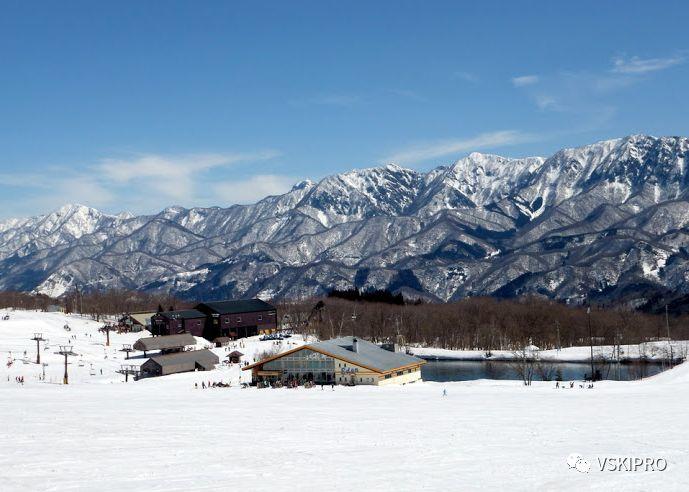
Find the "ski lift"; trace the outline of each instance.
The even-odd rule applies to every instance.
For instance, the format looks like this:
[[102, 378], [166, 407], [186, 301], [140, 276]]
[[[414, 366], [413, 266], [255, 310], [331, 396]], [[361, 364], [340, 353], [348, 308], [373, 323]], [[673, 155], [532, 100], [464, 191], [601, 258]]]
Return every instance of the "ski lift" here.
[[90, 373], [89, 371], [90, 376], [95, 376], [96, 374], [95, 367], [94, 369], [92, 362], [90, 365]]
[[80, 367], [84, 367], [85, 364], [83, 360], [80, 359], [78, 363], [79, 368]]

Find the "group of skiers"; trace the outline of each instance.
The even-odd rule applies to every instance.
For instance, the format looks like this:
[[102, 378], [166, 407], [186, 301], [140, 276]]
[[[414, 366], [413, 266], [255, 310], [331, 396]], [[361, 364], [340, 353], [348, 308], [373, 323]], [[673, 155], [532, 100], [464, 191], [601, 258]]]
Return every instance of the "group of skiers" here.
[[[563, 383], [561, 386], [559, 381], [556, 381], [556, 385], [555, 387], [556, 389], [561, 388], [567, 388], [567, 386]], [[586, 388], [590, 389], [594, 388], [593, 382], [588, 382], [590, 383], [586, 383]], [[570, 389], [572, 389], [576, 386], [574, 381], [570, 381], [568, 385]], [[579, 383], [579, 388], [583, 388], [585, 387], [585, 383]]]
[[[213, 388], [227, 388], [231, 387], [231, 383], [216, 382], [212, 382], [212, 384], [209, 380], [208, 382], [202, 381], [201, 383], [201, 387], [202, 389]], [[198, 383], [195, 383], [195, 389], [198, 389], [199, 387]]]

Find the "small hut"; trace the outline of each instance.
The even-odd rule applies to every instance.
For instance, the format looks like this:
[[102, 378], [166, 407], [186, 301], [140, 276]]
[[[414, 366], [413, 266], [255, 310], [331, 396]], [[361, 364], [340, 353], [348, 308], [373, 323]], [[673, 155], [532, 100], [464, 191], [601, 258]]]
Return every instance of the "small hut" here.
[[228, 346], [231, 341], [231, 338], [225, 336], [221, 336], [214, 339], [213, 344], [214, 342], [216, 347], [221, 347]]
[[228, 361], [232, 364], [239, 363], [241, 358], [244, 354], [236, 350], [232, 352], [227, 356]]

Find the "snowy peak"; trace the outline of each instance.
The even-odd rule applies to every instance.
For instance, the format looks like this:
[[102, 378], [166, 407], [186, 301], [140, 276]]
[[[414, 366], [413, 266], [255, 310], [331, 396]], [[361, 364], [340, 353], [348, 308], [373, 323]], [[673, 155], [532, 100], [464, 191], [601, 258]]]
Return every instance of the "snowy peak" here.
[[562, 298], [575, 298], [597, 281], [602, 290], [626, 282], [651, 281], [671, 289], [684, 289], [689, 268], [686, 250], [689, 245], [689, 181], [686, 168], [689, 151], [688, 138], [635, 135], [562, 150], [547, 159], [537, 157], [515, 159], [474, 152], [447, 166], [440, 166], [425, 173], [391, 164], [328, 176], [317, 182], [303, 180], [283, 195], [269, 196], [254, 204], [201, 208], [169, 207], [152, 216], [108, 215], [81, 205], [67, 205], [44, 216], [0, 222], [0, 289], [33, 290], [55, 294], [69, 290], [73, 284], [169, 291], [188, 297], [311, 296], [336, 287], [388, 288], [444, 300], [468, 295], [536, 293]]
[[686, 163], [689, 158], [689, 139], [682, 137], [667, 137], [659, 138], [641, 135], [636, 135], [623, 138], [603, 141], [577, 148], [563, 149], [545, 161], [541, 169], [534, 177], [527, 190], [522, 191], [522, 195], [534, 198], [539, 195], [549, 205], [558, 204], [585, 191], [597, 187], [606, 188], [609, 193], [614, 189], [617, 196], [630, 196], [641, 191], [646, 186], [655, 186], [659, 194], [658, 200], [677, 198], [687, 188]]

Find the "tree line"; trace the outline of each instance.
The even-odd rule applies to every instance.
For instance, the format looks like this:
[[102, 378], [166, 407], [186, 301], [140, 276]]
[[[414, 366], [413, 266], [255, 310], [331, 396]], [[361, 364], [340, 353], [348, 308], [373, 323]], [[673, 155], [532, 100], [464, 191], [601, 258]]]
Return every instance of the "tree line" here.
[[[593, 335], [594, 345], [634, 344], [667, 337], [666, 317], [662, 314], [650, 314], [619, 307], [591, 305], [590, 317], [585, 307], [569, 305], [536, 297], [524, 297], [506, 300], [487, 297], [468, 298], [452, 303], [430, 303], [398, 304], [396, 297], [380, 293], [368, 298], [360, 292], [345, 291], [345, 294], [295, 301], [283, 300], [275, 302], [282, 327], [324, 339], [348, 335], [356, 335], [375, 342], [394, 341], [400, 343], [449, 349], [500, 350], [516, 350], [529, 344], [548, 349], [589, 344], [589, 332]], [[0, 307], [45, 310], [51, 305], [58, 304], [68, 312], [81, 313], [99, 321], [103, 316], [143, 311], [156, 312], [161, 305], [165, 310], [191, 308], [199, 302], [181, 300], [166, 294], [154, 294], [115, 289], [104, 291], [71, 291], [59, 299], [22, 292], [0, 292]], [[689, 315], [669, 315], [670, 337], [677, 340], [689, 340]]]
[[[281, 317], [296, 331], [324, 338], [351, 335], [360, 336], [375, 342], [396, 341], [406, 344], [452, 349], [497, 350], [516, 350], [531, 343], [542, 349], [588, 345], [592, 334], [595, 345], [635, 344], [667, 337], [666, 316], [643, 313], [626, 309], [592, 305], [589, 316], [586, 307], [569, 305], [536, 297], [525, 297], [507, 300], [485, 297], [468, 298], [452, 303], [395, 304], [362, 302], [330, 297], [303, 301], [281, 301], [277, 307]], [[689, 339], [689, 316], [669, 316], [670, 334], [673, 339]], [[314, 309], [318, 302], [322, 305], [319, 309]]]

